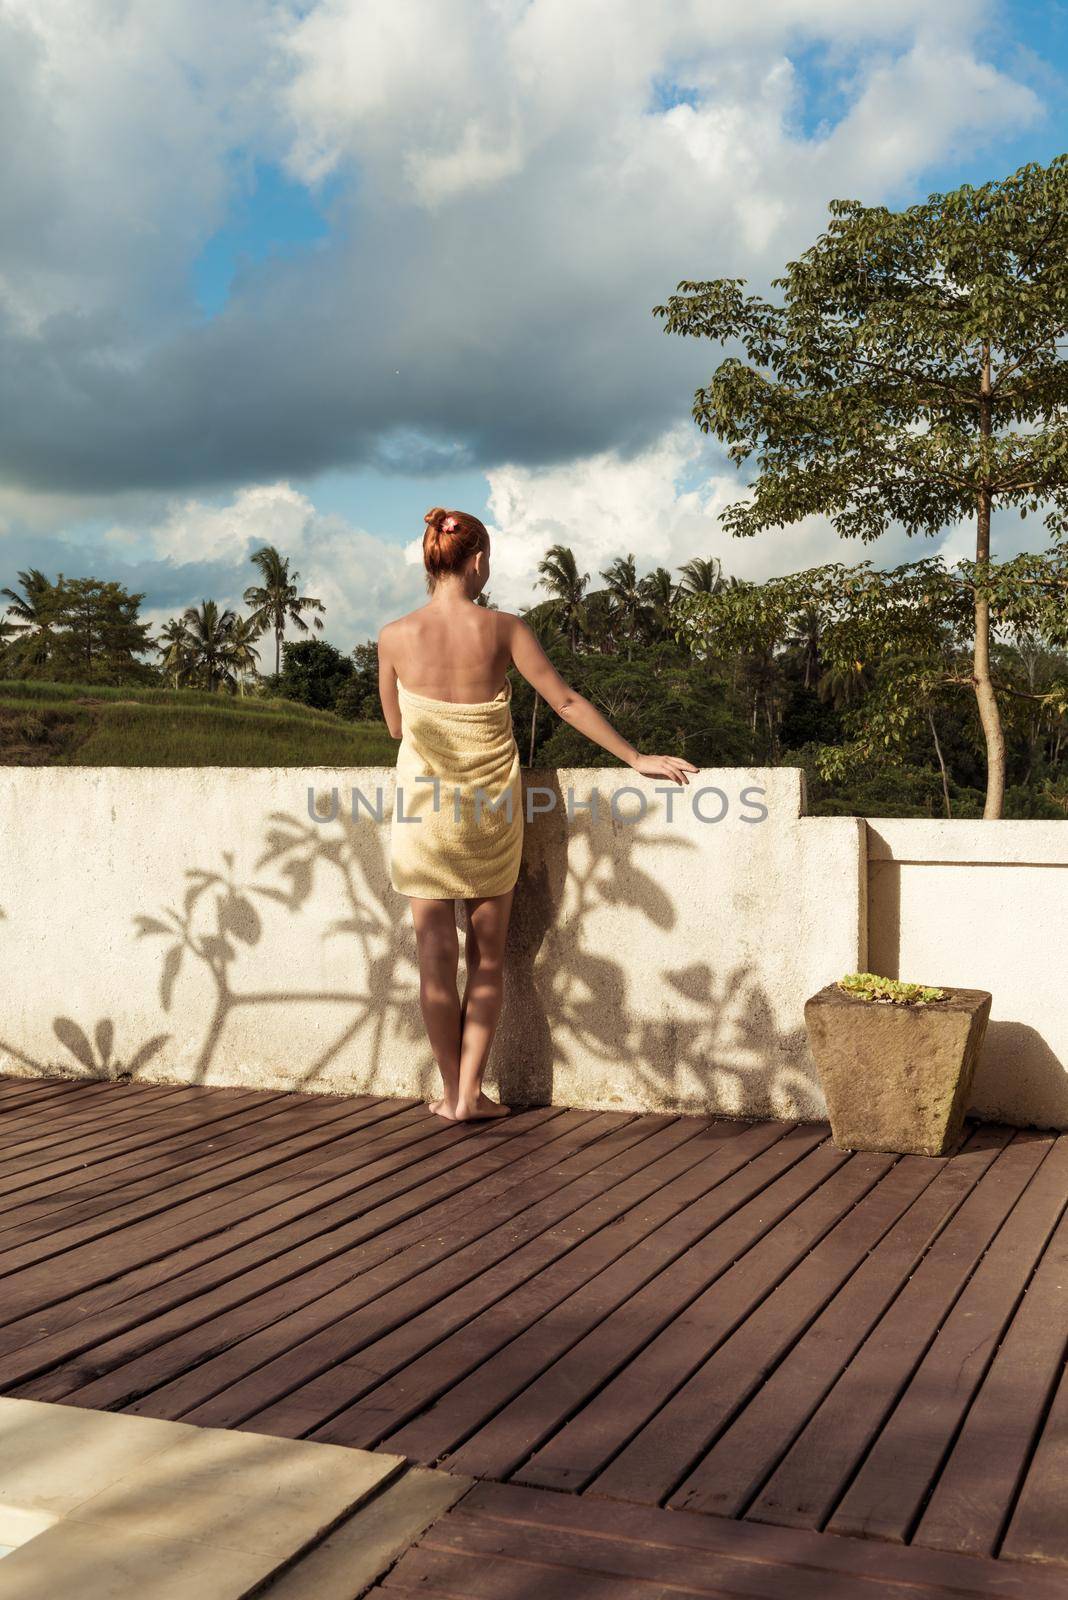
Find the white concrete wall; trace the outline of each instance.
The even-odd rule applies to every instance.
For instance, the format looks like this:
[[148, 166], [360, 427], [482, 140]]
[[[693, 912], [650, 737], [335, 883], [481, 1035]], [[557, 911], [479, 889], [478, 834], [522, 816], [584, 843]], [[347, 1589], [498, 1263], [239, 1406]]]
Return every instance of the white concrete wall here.
[[[387, 882], [388, 824], [345, 816], [354, 783], [369, 797], [380, 784], [389, 815], [391, 769], [0, 769], [0, 951], [4, 972], [0, 1072], [134, 1072], [139, 1078], [426, 1096], [437, 1082], [419, 1017], [416, 964], [407, 903]], [[559, 803], [529, 825], [512, 931], [505, 1012], [489, 1075], [505, 1100], [613, 1108], [714, 1110], [735, 1114], [821, 1116], [824, 1108], [804, 1036], [802, 1008], [808, 993], [864, 962], [864, 824], [851, 818], [803, 819], [797, 770], [709, 771], [676, 796], [673, 822], [655, 785], [621, 769], [525, 774], [526, 783], [552, 789]], [[611, 795], [638, 786], [650, 799], [645, 820], [631, 824], [609, 814]], [[309, 820], [307, 787], [340, 791], [343, 815], [327, 826]], [[696, 788], [714, 786], [728, 799], [722, 822], [702, 822], [691, 808]], [[579, 801], [599, 790], [602, 815], [565, 813], [569, 787]], [[764, 821], [740, 801], [745, 788], [763, 789]], [[706, 795], [701, 809], [715, 817], [723, 803]], [[623, 817], [640, 804], [632, 793], [619, 801]]]
[[[734, 1114], [822, 1116], [824, 1108], [802, 1027], [804, 998], [845, 971], [864, 966], [891, 976], [990, 989], [995, 1001], [972, 1109], [1024, 1125], [1068, 1127], [1068, 1017], [1064, 981], [1068, 948], [1068, 825], [1062, 823], [823, 819], [802, 817], [801, 774], [793, 769], [708, 771], [675, 797], [672, 821], [656, 785], [619, 769], [525, 774], [526, 785], [552, 791], [556, 805], [529, 824], [510, 942], [505, 1013], [489, 1076], [506, 1100], [634, 1109], [706, 1109]], [[0, 1072], [98, 1074], [131, 1070], [138, 1078], [428, 1096], [437, 1080], [422, 1033], [408, 904], [388, 884], [388, 823], [347, 816], [353, 785], [391, 811], [392, 769], [0, 769], [0, 957], [3, 975]], [[340, 791], [341, 816], [327, 825], [311, 821], [307, 789]], [[696, 817], [692, 797], [701, 786], [726, 795], [727, 814], [716, 824]], [[598, 790], [601, 815], [566, 814], [567, 791], [581, 802]], [[638, 787], [650, 803], [644, 820], [630, 823], [638, 797], [622, 796], [613, 819], [611, 796]], [[763, 790], [764, 820], [740, 799], [747, 788]], [[723, 803], [707, 795], [701, 809], [714, 817]]]
[[989, 989], [993, 997], [991, 1018], [973, 1092], [972, 1110], [983, 1117], [1042, 1127], [1068, 1128], [1068, 825], [1064, 822], [879, 819], [868, 822], [869, 878], [869, 969], [906, 980]]

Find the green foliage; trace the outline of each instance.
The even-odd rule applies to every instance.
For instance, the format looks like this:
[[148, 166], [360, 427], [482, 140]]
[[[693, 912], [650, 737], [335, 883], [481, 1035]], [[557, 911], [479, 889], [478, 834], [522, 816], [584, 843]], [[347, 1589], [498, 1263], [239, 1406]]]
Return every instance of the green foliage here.
[[[1016, 611], [1057, 643], [1065, 627], [1065, 586], [1056, 560], [1032, 555], [990, 570], [992, 510], [1000, 506], [1040, 515], [1056, 538], [1068, 535], [1068, 218], [1068, 155], [1045, 167], [1031, 163], [1003, 181], [961, 188], [898, 212], [849, 200], [832, 201], [828, 230], [774, 281], [775, 302], [747, 294], [740, 278], [681, 283], [667, 304], [653, 308], [668, 332], [740, 345], [744, 356], [728, 355], [693, 400], [697, 426], [723, 441], [733, 462], [756, 467], [747, 494], [723, 512], [722, 526], [741, 537], [822, 515], [841, 536], [871, 541], [896, 524], [911, 534], [932, 535], [974, 516], [977, 558], [960, 572], [957, 599], [971, 601], [972, 668], [968, 678], [976, 699], [987, 754], [987, 816], [1000, 815], [1006, 772], [1001, 700], [991, 676], [991, 607], [1011, 621]], [[909, 689], [883, 701], [879, 737], [891, 747], [902, 733]], [[924, 583], [932, 603], [943, 602], [949, 645], [960, 647], [969, 631], [950, 593], [934, 594], [932, 573]], [[928, 709], [922, 685], [916, 709]]]
[[[814, 753], [820, 776], [844, 782], [856, 778], [876, 762], [903, 758], [920, 741], [938, 741], [935, 713], [969, 724], [976, 722], [968, 646], [974, 627], [975, 594], [981, 589], [995, 627], [1008, 634], [1034, 629], [1045, 645], [1063, 645], [1068, 627], [1068, 548], [986, 565], [981, 578], [970, 561], [949, 570], [939, 556], [881, 571], [864, 562], [850, 568], [836, 562], [759, 584], [682, 597], [675, 611], [680, 637], [706, 658], [738, 651], [754, 659], [786, 650], [803, 626], [807, 641], [802, 661], [814, 663], [818, 694], [836, 709], [839, 733]], [[1005, 694], [1032, 700], [1034, 710], [1061, 718], [1068, 678], [1065, 662], [1046, 650], [1047, 680], [1038, 690], [1018, 688], [1013, 681], [1018, 660], [1006, 650], [996, 662], [996, 684]]]
[[378, 689], [378, 664], [377, 643], [372, 640], [354, 647], [351, 656], [354, 666], [352, 674], [340, 685], [333, 707], [337, 715], [351, 720], [382, 721], [382, 710]]
[[284, 644], [282, 670], [274, 680], [275, 691], [283, 697], [319, 709], [333, 709], [340, 689], [354, 676], [354, 662], [326, 640], [313, 638]]
[[289, 701], [229, 697], [206, 691], [101, 687], [97, 686], [0, 680], [0, 764], [38, 764], [144, 766], [314, 766], [393, 765], [397, 747], [382, 725], [353, 724]]
[[[1068, 328], [1068, 155], [1043, 168], [1032, 163], [1005, 180], [937, 195], [899, 212], [850, 200], [832, 201], [828, 230], [774, 281], [778, 303], [744, 294], [744, 279], [686, 282], [655, 313], [672, 333], [740, 343], [747, 359], [727, 357], [693, 400], [698, 426], [722, 440], [736, 464], [753, 458], [759, 471], [750, 497], [726, 509], [723, 525], [743, 537], [820, 513], [844, 536], [874, 539], [896, 521], [910, 533], [933, 533], [975, 512], [979, 490], [986, 485], [1000, 504], [1040, 510], [1054, 533], [1068, 532], [1068, 365], [1060, 351]], [[978, 426], [984, 410], [990, 414], [989, 434]]]
[[276, 650], [275, 673], [281, 671], [281, 650], [283, 634], [287, 625], [295, 626], [301, 633], [309, 630], [304, 615], [311, 614], [314, 628], [322, 630], [321, 614], [326, 612], [320, 599], [299, 594], [299, 572], [291, 571], [289, 558], [283, 558], [276, 548], [268, 545], [255, 552], [251, 559], [261, 573], [261, 582], [245, 589], [244, 601], [252, 610], [250, 621], [257, 632], [272, 631], [275, 637]]
[[879, 1003], [925, 1005], [946, 998], [945, 991], [939, 988], [891, 979], [868, 973], [848, 974], [838, 981], [838, 987], [854, 998]]
[[54, 583], [36, 568], [17, 574], [22, 593], [8, 587], [0, 591], [8, 604], [0, 650], [3, 670], [22, 676], [51, 680], [102, 684], [149, 683], [155, 678], [152, 670], [141, 658], [152, 649], [149, 626], [138, 621], [138, 610], [144, 594], [130, 594], [121, 584], [91, 578], [69, 579], [60, 574]]

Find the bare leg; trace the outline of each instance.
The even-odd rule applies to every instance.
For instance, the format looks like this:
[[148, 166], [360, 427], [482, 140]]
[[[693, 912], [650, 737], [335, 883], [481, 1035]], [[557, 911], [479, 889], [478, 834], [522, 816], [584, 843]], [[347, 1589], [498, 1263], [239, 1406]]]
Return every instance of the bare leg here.
[[514, 890], [500, 896], [467, 900], [468, 925], [466, 945], [467, 979], [462, 1008], [462, 1025], [456, 1115], [463, 1120], [507, 1115], [509, 1110], [482, 1093], [482, 1078], [502, 1007], [504, 950]]
[[461, 1013], [457, 982], [459, 948], [454, 902], [450, 900], [410, 898], [410, 902], [417, 941], [420, 973], [420, 1006], [431, 1047], [442, 1076], [444, 1091], [443, 1098], [430, 1102], [430, 1110], [449, 1120], [455, 1120], [458, 1099], [461, 1026]]

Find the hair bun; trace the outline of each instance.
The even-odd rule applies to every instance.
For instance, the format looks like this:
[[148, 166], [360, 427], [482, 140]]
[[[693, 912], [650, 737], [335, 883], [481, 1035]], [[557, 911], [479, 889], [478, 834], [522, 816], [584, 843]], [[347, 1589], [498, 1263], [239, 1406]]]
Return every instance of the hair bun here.
[[489, 536], [481, 520], [465, 512], [433, 507], [423, 515], [426, 526], [423, 538], [423, 555], [429, 583], [433, 585], [442, 574], [459, 570], [467, 559], [477, 551], [489, 551]]

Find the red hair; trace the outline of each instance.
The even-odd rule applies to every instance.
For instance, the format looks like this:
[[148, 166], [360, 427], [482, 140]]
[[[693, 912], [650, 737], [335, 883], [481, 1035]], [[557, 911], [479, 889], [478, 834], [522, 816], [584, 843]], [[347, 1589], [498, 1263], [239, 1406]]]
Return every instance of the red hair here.
[[423, 557], [430, 588], [443, 575], [458, 571], [471, 555], [488, 549], [489, 537], [485, 526], [478, 518], [466, 513], [433, 507], [425, 515], [426, 527], [423, 538]]

